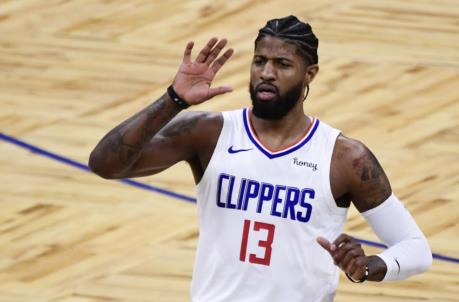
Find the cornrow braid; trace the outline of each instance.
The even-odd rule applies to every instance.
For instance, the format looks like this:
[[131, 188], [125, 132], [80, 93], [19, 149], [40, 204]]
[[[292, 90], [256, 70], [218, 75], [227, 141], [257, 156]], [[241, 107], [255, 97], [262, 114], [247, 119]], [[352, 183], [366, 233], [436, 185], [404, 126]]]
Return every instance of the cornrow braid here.
[[300, 53], [308, 64], [318, 64], [318, 57], [317, 50], [319, 41], [312, 31], [311, 26], [307, 23], [301, 21], [296, 17], [290, 14], [290, 16], [278, 19], [273, 19], [268, 21], [265, 27], [261, 28], [255, 41], [255, 47], [259, 41], [266, 36], [272, 36], [289, 41], [290, 42], [297, 45]]

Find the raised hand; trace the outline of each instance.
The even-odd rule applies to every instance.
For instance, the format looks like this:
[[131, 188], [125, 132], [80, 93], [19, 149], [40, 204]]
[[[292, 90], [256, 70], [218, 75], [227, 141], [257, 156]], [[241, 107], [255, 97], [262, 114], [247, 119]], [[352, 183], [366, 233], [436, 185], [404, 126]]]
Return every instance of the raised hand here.
[[317, 237], [317, 242], [326, 250], [330, 253], [334, 261], [335, 265], [339, 266], [341, 270], [345, 272], [355, 280], [361, 280], [364, 276], [366, 268], [368, 262], [368, 258], [365, 254], [360, 244], [352, 237], [346, 234], [342, 234], [332, 243], [322, 237]]
[[183, 61], [173, 82], [173, 87], [176, 93], [189, 104], [193, 105], [201, 103], [215, 96], [232, 91], [232, 87], [224, 86], [213, 88], [210, 87], [213, 80], [216, 74], [225, 63], [233, 54], [233, 49], [228, 49], [217, 59], [218, 56], [227, 43], [227, 39], [221, 39], [219, 42], [217, 38], [213, 38], [208, 41], [206, 46], [201, 50], [195, 61], [191, 61], [191, 51], [195, 42], [188, 42], [184, 54]]

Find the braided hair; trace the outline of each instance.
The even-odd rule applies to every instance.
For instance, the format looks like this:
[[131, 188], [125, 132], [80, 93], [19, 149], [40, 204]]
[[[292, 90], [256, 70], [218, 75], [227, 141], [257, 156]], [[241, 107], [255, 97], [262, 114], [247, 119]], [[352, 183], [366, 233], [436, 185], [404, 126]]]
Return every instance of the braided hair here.
[[305, 59], [307, 65], [312, 64], [318, 64], [318, 56], [317, 52], [318, 46], [318, 40], [312, 31], [311, 26], [307, 23], [301, 21], [296, 17], [290, 14], [290, 16], [278, 19], [273, 19], [268, 21], [265, 27], [261, 28], [255, 41], [255, 47], [261, 39], [267, 36], [272, 36], [281, 39], [287, 40], [287, 41], [296, 45], [300, 55]]

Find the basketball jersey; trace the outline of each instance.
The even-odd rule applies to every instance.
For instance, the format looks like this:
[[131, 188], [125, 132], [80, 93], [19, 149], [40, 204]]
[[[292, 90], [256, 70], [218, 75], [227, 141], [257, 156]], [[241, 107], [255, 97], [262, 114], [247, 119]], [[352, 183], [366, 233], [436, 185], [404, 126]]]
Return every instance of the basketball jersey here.
[[311, 118], [312, 123], [306, 134], [296, 143], [282, 150], [272, 151], [265, 147], [258, 139], [250, 121], [250, 109], [223, 112], [224, 123], [219, 138], [205, 172], [197, 187], [198, 212], [200, 232], [191, 288], [192, 302], [217, 302], [226, 301], [249, 302], [313, 302], [332, 301], [338, 285], [338, 269], [334, 264], [330, 255], [316, 241], [317, 236], [322, 236], [333, 242], [342, 231], [348, 209], [336, 207], [330, 185], [330, 164], [335, 141], [340, 132], [315, 118]]

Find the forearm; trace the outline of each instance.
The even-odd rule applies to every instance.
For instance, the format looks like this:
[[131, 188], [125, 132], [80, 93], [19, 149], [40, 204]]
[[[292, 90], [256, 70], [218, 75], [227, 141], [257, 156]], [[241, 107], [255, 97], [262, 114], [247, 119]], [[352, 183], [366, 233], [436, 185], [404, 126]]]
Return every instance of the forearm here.
[[409, 277], [426, 271], [432, 265], [432, 254], [428, 243], [425, 237], [421, 234], [415, 235], [393, 245], [378, 255], [387, 265], [387, 272], [384, 277], [383, 281], [392, 281], [403, 280]]
[[[212, 81], [219, 70], [232, 55], [234, 50], [228, 49], [218, 58], [221, 51], [225, 46], [228, 40], [212, 38], [200, 52], [195, 61], [191, 61], [191, 53], [193, 46], [193, 42], [188, 42], [184, 54], [183, 60], [175, 77], [172, 90], [176, 96], [172, 100], [167, 93], [154, 103], [121, 124], [108, 133], [99, 143], [90, 155], [89, 166], [98, 175], [105, 178], [122, 178], [128, 175], [149, 175], [158, 172], [180, 160], [188, 158], [193, 151], [192, 138], [181, 138], [188, 143], [185, 148], [173, 148], [178, 139], [172, 139], [168, 141], [170, 147], [169, 154], [159, 152], [161, 145], [153, 139], [156, 134], [177, 115], [181, 107], [184, 108], [188, 105], [196, 105], [204, 102], [215, 96], [232, 91], [232, 87], [226, 86], [211, 88]], [[156, 157], [151, 155], [156, 146]], [[144, 151], [147, 156], [142, 156]], [[146, 162], [141, 161], [146, 158]], [[151, 143], [152, 138], [155, 142]]]
[[[381, 280], [388, 281], [402, 280], [414, 275], [426, 271], [431, 264], [432, 260], [431, 250], [425, 237], [415, 222], [413, 218], [396, 197], [393, 195], [376, 208], [366, 212], [362, 213], [365, 218], [378, 236], [389, 248], [376, 256], [384, 262], [387, 270], [384, 274]], [[371, 275], [371, 267], [369, 269]]]
[[180, 109], [171, 101], [166, 93], [156, 101], [144, 109], [128, 119], [107, 133], [97, 145], [90, 155], [89, 166], [95, 173], [105, 178], [119, 178], [123, 176], [123, 172], [129, 169], [136, 161], [139, 157], [143, 148], [152, 138], [162, 128], [173, 118], [180, 112]]

